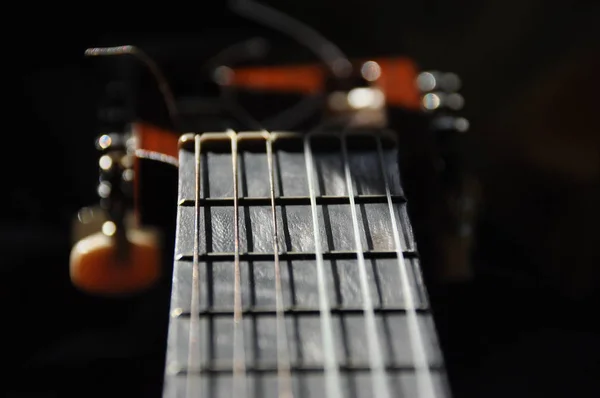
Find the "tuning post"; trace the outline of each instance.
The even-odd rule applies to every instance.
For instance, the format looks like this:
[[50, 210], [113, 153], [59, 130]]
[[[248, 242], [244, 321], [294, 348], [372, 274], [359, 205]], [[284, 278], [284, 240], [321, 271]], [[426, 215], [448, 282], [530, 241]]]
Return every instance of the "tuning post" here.
[[328, 80], [327, 113], [335, 118], [340, 118], [349, 125], [353, 127], [385, 127], [387, 123], [386, 100], [384, 92], [377, 84], [381, 76], [381, 68], [376, 61], [368, 61], [363, 63], [357, 68], [353, 68], [355, 73], [342, 80], [338, 77]]
[[99, 136], [96, 141], [96, 148], [101, 152], [113, 150], [116, 148], [124, 149], [128, 146], [127, 139], [122, 133], [114, 133], [106, 133]]

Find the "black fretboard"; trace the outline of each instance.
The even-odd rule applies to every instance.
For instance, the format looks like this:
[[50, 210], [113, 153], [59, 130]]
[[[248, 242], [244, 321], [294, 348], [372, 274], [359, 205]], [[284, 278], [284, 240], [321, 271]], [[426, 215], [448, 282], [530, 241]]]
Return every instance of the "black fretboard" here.
[[[408, 397], [413, 398], [448, 397], [443, 361], [438, 345], [407, 212], [397, 164], [397, 143], [392, 133], [372, 132], [306, 135], [286, 133], [210, 133], [188, 137], [180, 152], [179, 204], [164, 397], [329, 397]], [[240, 271], [236, 290], [235, 271]], [[279, 274], [279, 301], [276, 287]], [[268, 146], [273, 160], [268, 162]]]

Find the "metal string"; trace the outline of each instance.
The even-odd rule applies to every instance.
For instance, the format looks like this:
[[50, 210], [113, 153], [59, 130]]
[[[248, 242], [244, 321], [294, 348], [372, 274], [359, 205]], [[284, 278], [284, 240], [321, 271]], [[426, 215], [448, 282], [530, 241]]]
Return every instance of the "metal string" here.
[[373, 305], [367, 277], [367, 272], [364, 257], [354, 196], [354, 192], [347, 146], [347, 135], [345, 132], [342, 137], [342, 154], [348, 195], [350, 204], [357, 258], [362, 296], [367, 342], [369, 349], [369, 357], [372, 379], [372, 389], [374, 397], [383, 398], [391, 397], [386, 379], [385, 368], [379, 338], [377, 331]]
[[329, 398], [342, 398], [338, 363], [336, 357], [331, 317], [331, 309], [328, 298], [328, 290], [326, 284], [326, 279], [318, 224], [317, 207], [314, 186], [313, 158], [310, 143], [311, 132], [304, 137], [304, 147], [307, 176], [311, 207], [314, 239], [315, 239], [315, 250], [318, 281], [320, 317], [321, 321], [321, 329], [323, 349], [323, 357], [326, 382], [326, 392], [325, 396]]
[[233, 386], [233, 398], [245, 397], [247, 393], [246, 362], [245, 355], [242, 304], [241, 277], [239, 245], [239, 223], [238, 188], [238, 161], [237, 136], [235, 132], [229, 130], [228, 134], [231, 140], [231, 145], [233, 180], [234, 221], [234, 288], [233, 343], [233, 373], [234, 377]]
[[169, 115], [170, 120], [175, 128], [180, 127], [180, 118], [176, 103], [175, 98], [166, 78], [157, 63], [143, 51], [136, 46], [128, 45], [122, 46], [98, 48], [89, 48], [84, 51], [84, 56], [107, 56], [130, 55], [134, 56], [144, 64], [155, 78], [158, 88], [162, 96]]
[[273, 228], [274, 233], [273, 240], [275, 283], [276, 305], [277, 362], [278, 382], [278, 394], [279, 398], [293, 398], [290, 369], [290, 362], [288, 350], [288, 341], [283, 309], [283, 299], [281, 279], [281, 272], [279, 258], [279, 243], [276, 213], [274, 180], [272, 144], [273, 141], [271, 133], [265, 132], [267, 134], [266, 139], [266, 148], [270, 187], [271, 209]]
[[[276, 303], [277, 362], [278, 382], [278, 395], [282, 398], [293, 398], [291, 382], [291, 368], [288, 349], [288, 341], [283, 308], [283, 298], [281, 282], [281, 273], [279, 259], [278, 232], [276, 215], [274, 179], [272, 152], [272, 138], [271, 134], [262, 128], [260, 123], [256, 120], [245, 109], [234, 102], [229, 102], [230, 111], [240, 120], [263, 131], [265, 136], [270, 189], [273, 228], [274, 232], [273, 248], [274, 254], [275, 287]], [[237, 232], [237, 166], [234, 166], [234, 205], [236, 210], [235, 216], [235, 227]], [[226, 93], [226, 85], [220, 84], [222, 98]], [[239, 263], [239, 250], [236, 250], [236, 257]], [[236, 231], [236, 246], [237, 244], [238, 234]], [[237, 146], [236, 148], [235, 155], [237, 160]], [[237, 298], [238, 293], [235, 293]]]
[[381, 137], [377, 136], [377, 148], [380, 167], [383, 175], [388, 205], [392, 227], [392, 231], [397, 255], [401, 284], [406, 311], [409, 339], [412, 354], [414, 361], [417, 384], [418, 398], [435, 398], [436, 395], [434, 391], [433, 384], [424, 345], [419, 326], [415, 304], [410, 285], [397, 225], [394, 208], [391, 197], [391, 192], [382, 151]]
[[179, 167], [179, 162], [177, 158], [169, 155], [164, 154], [159, 152], [136, 148], [135, 151], [135, 157], [158, 161], [175, 166], [175, 167]]
[[[244, 108], [233, 102], [229, 102], [230, 109], [235, 116], [240, 120], [263, 131], [266, 142], [267, 161], [269, 177], [273, 229], [274, 233], [273, 247], [274, 255], [275, 286], [276, 304], [277, 361], [278, 385], [279, 398], [293, 398], [291, 382], [291, 368], [288, 350], [288, 342], [283, 309], [283, 298], [281, 282], [281, 274], [279, 258], [278, 233], [276, 214], [273, 165], [272, 152], [272, 135], [261, 127], [261, 123], [254, 119]], [[237, 194], [234, 192], [234, 205], [237, 210]], [[226, 92], [224, 85], [220, 85], [222, 97]], [[237, 179], [234, 171], [234, 180]], [[233, 192], [237, 191], [237, 185]], [[237, 220], [235, 223], [237, 229]]]
[[192, 269], [192, 286], [190, 310], [191, 314], [190, 319], [190, 323], [188, 347], [188, 358], [186, 380], [186, 394], [187, 398], [196, 398], [200, 396], [199, 378], [189, 376], [194, 372], [200, 370], [200, 362], [199, 353], [200, 349], [198, 340], [200, 336], [199, 329], [199, 271], [200, 215], [201, 177], [201, 146], [200, 135], [195, 135], [195, 204], [194, 227], [194, 247]]

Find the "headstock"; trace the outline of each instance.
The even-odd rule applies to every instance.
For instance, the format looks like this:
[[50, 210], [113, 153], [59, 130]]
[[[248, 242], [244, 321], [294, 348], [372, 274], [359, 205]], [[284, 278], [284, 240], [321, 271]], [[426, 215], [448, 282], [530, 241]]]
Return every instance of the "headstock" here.
[[[163, 106], [169, 119], [168, 126], [142, 122], [132, 109], [131, 90], [116, 90], [117, 105], [111, 104], [104, 120], [110, 127], [100, 134], [99, 149], [100, 182], [99, 186], [100, 206], [96, 208], [96, 221], [89, 223], [97, 225], [96, 231], [76, 244], [72, 252], [71, 275], [74, 283], [83, 289], [96, 294], [128, 294], [148, 288], [160, 275], [160, 268], [157, 264], [160, 244], [157, 234], [141, 229], [147, 226], [140, 217], [140, 159], [147, 158], [177, 166], [177, 139], [183, 133], [180, 106], [158, 64], [134, 45], [87, 50], [87, 56], [115, 56], [130, 55], [142, 63], [153, 78], [164, 102]], [[443, 129], [448, 126], [457, 131], [464, 130], [466, 121], [445, 111], [453, 112], [462, 106], [462, 97], [457, 93], [460, 83], [452, 78], [452, 74], [431, 73], [418, 75], [418, 67], [412, 59], [404, 57], [379, 57], [349, 61], [338, 49], [315, 32], [295, 24], [285, 26], [273, 19], [273, 13], [252, 2], [239, 2], [237, 11], [265, 23], [296, 38], [321, 58], [321, 62], [301, 65], [236, 67], [225, 62], [211, 64], [213, 82], [223, 90], [269, 93], [296, 94], [302, 96], [321, 95], [323, 100], [314, 113], [319, 114], [322, 120], [341, 119], [355, 127], [386, 127], [388, 123], [388, 110], [393, 107], [414, 115], [432, 111], [435, 128]], [[249, 123], [245, 128], [281, 129], [279, 125], [267, 126], [248, 117]], [[432, 86], [424, 89], [423, 84]]]
[[345, 85], [347, 89], [368, 85], [378, 89], [384, 94], [386, 105], [419, 112], [421, 102], [419, 90], [415, 83], [418, 73], [418, 67], [412, 59], [405, 57], [376, 57], [372, 59], [363, 59], [352, 61], [354, 73], [343, 79], [336, 79], [331, 76], [326, 69], [319, 64], [311, 64], [268, 67], [243, 67], [234, 69], [231, 80], [231, 85], [239, 89], [252, 90], [266, 92], [281, 92], [308, 95], [326, 91], [336, 91], [335, 84]]

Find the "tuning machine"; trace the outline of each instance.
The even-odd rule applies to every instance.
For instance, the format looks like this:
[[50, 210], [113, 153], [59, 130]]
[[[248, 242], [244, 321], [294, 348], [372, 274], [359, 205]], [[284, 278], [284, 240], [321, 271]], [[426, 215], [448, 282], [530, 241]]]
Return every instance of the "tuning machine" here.
[[443, 202], [435, 204], [443, 207], [444, 214], [442, 228], [438, 229], [444, 264], [443, 277], [449, 280], [463, 280], [471, 275], [470, 256], [473, 243], [473, 233], [479, 199], [477, 180], [467, 173], [463, 143], [470, 128], [469, 121], [463, 115], [465, 100], [460, 92], [462, 84], [460, 77], [453, 72], [425, 71], [419, 74], [416, 82], [421, 94], [421, 109], [429, 118], [429, 129], [435, 139], [434, 156], [432, 160], [437, 171], [442, 194]]
[[156, 282], [160, 275], [160, 259], [158, 234], [153, 230], [139, 228], [133, 209], [135, 170], [135, 139], [122, 116], [128, 113], [112, 105], [107, 108], [115, 108], [116, 112], [102, 113], [110, 116], [102, 122], [113, 127], [113, 132], [101, 134], [96, 141], [96, 147], [99, 151], [98, 162], [99, 176], [97, 190], [99, 205], [80, 210], [73, 226], [73, 237], [77, 240], [71, 252], [70, 263], [70, 273], [73, 283], [79, 288], [92, 294], [114, 296], [134, 293], [147, 289]]
[[465, 105], [465, 101], [460, 91], [462, 84], [460, 77], [456, 74], [451, 72], [429, 71], [424, 71], [418, 75], [416, 83], [421, 93], [421, 107], [424, 112], [431, 114], [431, 128], [437, 131], [452, 131], [460, 133], [466, 133], [469, 129], [469, 121], [460, 114]]
[[352, 70], [355, 72], [344, 78], [332, 78], [327, 81], [327, 116], [339, 118], [352, 127], [385, 127], [387, 124], [386, 101], [384, 92], [377, 83], [381, 75], [381, 68], [376, 61], [367, 61], [356, 65]]

